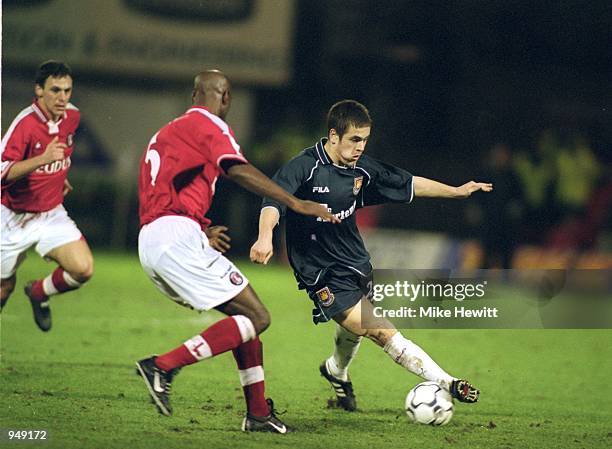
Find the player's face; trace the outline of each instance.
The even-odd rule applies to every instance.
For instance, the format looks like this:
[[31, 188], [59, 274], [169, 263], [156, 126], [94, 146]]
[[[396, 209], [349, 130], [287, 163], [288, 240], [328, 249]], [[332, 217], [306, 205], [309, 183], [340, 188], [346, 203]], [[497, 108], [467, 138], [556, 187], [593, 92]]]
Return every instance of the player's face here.
[[56, 78], [54, 77], [48, 77], [43, 88], [39, 86], [35, 86], [35, 92], [38, 99], [38, 105], [55, 121], [56, 121], [63, 116], [72, 93], [72, 78], [68, 76]]
[[354, 165], [362, 155], [365, 150], [366, 145], [370, 135], [370, 128], [369, 126], [357, 128], [352, 125], [350, 125], [348, 130], [345, 133], [338, 141], [336, 149], [336, 153], [342, 165]]

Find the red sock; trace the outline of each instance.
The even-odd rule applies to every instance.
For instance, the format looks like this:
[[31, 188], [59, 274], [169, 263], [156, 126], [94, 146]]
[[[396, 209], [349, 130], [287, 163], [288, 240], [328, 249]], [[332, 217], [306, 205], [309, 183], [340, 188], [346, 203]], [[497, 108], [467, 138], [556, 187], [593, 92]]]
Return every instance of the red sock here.
[[243, 338], [235, 317], [228, 317], [214, 324], [199, 335], [193, 337], [177, 348], [156, 358], [155, 362], [158, 367], [166, 371], [192, 364], [198, 361], [215, 356], [237, 347], [242, 344]]
[[43, 280], [37, 280], [33, 282], [30, 293], [30, 296], [33, 300], [42, 302], [47, 300], [48, 298], [44, 291], [43, 286]]
[[[51, 274], [51, 279], [52, 285], [58, 293], [61, 293], [77, 289], [82, 285], [78, 281], [74, 280], [63, 268], [59, 267]], [[48, 291], [47, 291], [47, 294], [54, 294]]]
[[238, 365], [240, 378], [247, 406], [247, 410], [250, 415], [261, 417], [269, 415], [270, 412], [269, 407], [265, 399], [265, 387], [263, 365], [263, 345], [257, 336], [255, 339], [242, 344], [233, 350], [233, 353]]
[[49, 275], [43, 279], [35, 281], [32, 285], [31, 294], [32, 299], [39, 301], [46, 301], [50, 296], [77, 289], [82, 285], [82, 284], [75, 280], [62, 268], [58, 267]]

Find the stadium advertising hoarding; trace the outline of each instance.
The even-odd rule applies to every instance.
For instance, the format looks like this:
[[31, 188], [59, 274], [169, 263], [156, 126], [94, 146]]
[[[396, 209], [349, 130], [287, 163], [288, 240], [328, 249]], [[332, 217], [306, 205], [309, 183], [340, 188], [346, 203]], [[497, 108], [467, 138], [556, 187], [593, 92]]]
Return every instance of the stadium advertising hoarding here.
[[[140, 76], [144, 73], [150, 78], [173, 79], [191, 77], [198, 67], [221, 67], [236, 82], [249, 85], [282, 85], [289, 79], [291, 63], [291, 40], [294, 9], [293, 0], [279, 2], [272, 0], [194, 1], [186, 0], [157, 0], [149, 2], [134, 0], [90, 0], [86, 2], [75, 2], [71, 0], [51, 0], [45, 1], [5, 2], [3, 14], [3, 54], [5, 63], [15, 66], [36, 66], [44, 59], [55, 58], [69, 61], [76, 71], [91, 71], [116, 75]], [[34, 33], [32, 23], [37, 24]]]

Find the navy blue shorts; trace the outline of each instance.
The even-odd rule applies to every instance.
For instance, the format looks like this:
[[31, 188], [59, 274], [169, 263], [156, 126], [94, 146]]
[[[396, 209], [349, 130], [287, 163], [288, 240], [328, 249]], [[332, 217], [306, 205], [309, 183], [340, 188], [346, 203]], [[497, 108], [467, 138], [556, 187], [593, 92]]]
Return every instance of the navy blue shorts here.
[[313, 285], [309, 285], [301, 282], [300, 287], [306, 290], [315, 307], [312, 312], [312, 319], [315, 324], [330, 321], [333, 317], [357, 304], [362, 297], [371, 297], [373, 276], [371, 271], [367, 274], [348, 269], [331, 269], [323, 270], [317, 283]]

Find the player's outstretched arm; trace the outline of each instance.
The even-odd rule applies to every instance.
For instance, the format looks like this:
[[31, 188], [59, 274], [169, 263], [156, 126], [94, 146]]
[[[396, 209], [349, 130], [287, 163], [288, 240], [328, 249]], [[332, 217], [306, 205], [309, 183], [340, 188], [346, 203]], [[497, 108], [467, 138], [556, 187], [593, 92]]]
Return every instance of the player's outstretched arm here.
[[333, 223], [338, 223], [341, 221], [328, 211], [326, 207], [311, 201], [301, 200], [290, 194], [284, 190], [264, 174], [251, 164], [234, 164], [226, 171], [229, 178], [244, 188], [263, 197], [267, 197], [287, 206], [295, 212], [303, 215], [314, 216]]
[[454, 187], [426, 178], [414, 176], [413, 179], [414, 195], [418, 197], [447, 198], [459, 198], [457, 199], [467, 198], [473, 193], [480, 190], [485, 192], [489, 192], [493, 190], [493, 185], [489, 183], [486, 183], [471, 181], [459, 187]]
[[266, 207], [261, 211], [259, 223], [259, 232], [258, 239], [251, 248], [250, 253], [250, 258], [253, 263], [267, 264], [273, 254], [273, 230], [280, 218], [280, 212], [274, 207]]
[[7, 174], [3, 178], [6, 182], [15, 180], [28, 175], [40, 167], [49, 163], [64, 159], [65, 154], [66, 144], [58, 142], [58, 137], [55, 137], [47, 146], [45, 150], [42, 154], [14, 163], [10, 168]]

